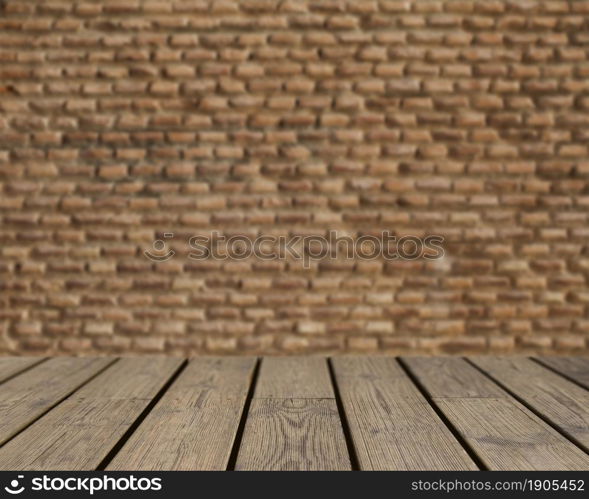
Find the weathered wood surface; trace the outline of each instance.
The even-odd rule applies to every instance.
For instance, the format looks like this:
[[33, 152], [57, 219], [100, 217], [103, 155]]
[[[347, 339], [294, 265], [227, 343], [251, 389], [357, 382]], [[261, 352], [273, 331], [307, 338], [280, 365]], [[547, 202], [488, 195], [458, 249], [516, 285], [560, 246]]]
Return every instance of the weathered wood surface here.
[[368, 470], [474, 470], [478, 468], [393, 357], [349, 357], [333, 359], [333, 363], [337, 383], [361, 469]]
[[573, 357], [541, 357], [537, 360], [544, 365], [549, 367], [569, 378], [588, 389], [589, 389], [589, 358]]
[[429, 393], [433, 400], [451, 423], [489, 469], [496, 470], [589, 470], [589, 456], [578, 447], [561, 435], [464, 360], [459, 358], [406, 358], [404, 361]]
[[589, 470], [589, 360], [581, 358], [524, 358], [479, 356], [467, 358], [405, 358], [361, 356], [332, 358], [311, 357], [253, 358], [237, 357], [181, 359], [169, 358], [0, 358], [0, 470], [353, 470]]
[[256, 390], [246, 422], [243, 438], [237, 460], [236, 469], [247, 470], [346, 470], [351, 468], [349, 457], [326, 360], [314, 357], [293, 358], [267, 358], [263, 360]]
[[6, 358], [0, 358], [0, 383], [1, 383], [30, 368], [42, 362], [45, 359], [34, 357], [10, 357]]
[[55, 358], [42, 363], [0, 385], [0, 445], [31, 423], [78, 388], [92, 377], [108, 366], [115, 359], [77, 358]]
[[120, 360], [80, 389], [38, 421], [22, 432], [0, 449], [0, 469], [29, 470], [81, 470], [94, 469], [98, 466], [173, 374], [181, 362], [177, 359], [164, 359], [135, 358]]
[[560, 376], [544, 368], [531, 360], [523, 358], [515, 358], [477, 357], [470, 360], [496, 380], [534, 411], [583, 446], [584, 450], [589, 450], [589, 391], [576, 385]]
[[194, 470], [223, 470], [227, 467], [254, 370], [255, 358], [199, 358], [191, 361], [116, 456], [106, 469], [113, 470]]

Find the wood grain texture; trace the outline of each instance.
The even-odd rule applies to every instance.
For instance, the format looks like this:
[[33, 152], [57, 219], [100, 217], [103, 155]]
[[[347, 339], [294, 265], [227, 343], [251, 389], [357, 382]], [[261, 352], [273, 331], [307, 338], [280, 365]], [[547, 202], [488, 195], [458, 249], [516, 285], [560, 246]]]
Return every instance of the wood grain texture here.
[[42, 362], [45, 358], [37, 357], [5, 357], [0, 359], [0, 383], [1, 383], [33, 366]]
[[190, 362], [107, 467], [108, 470], [224, 470], [227, 466], [248, 392], [256, 361], [252, 358], [197, 358]]
[[47, 361], [16, 377], [9, 380], [0, 386], [0, 444], [5, 442], [75, 390], [115, 360], [108, 358], [56, 358]]
[[454, 357], [403, 357], [402, 359], [405, 364], [419, 369], [420, 377], [427, 381], [427, 391], [433, 398], [502, 398], [507, 395], [500, 387], [490, 381], [462, 359]]
[[589, 392], [529, 359], [513, 357], [481, 357], [471, 357], [474, 363], [499, 382], [537, 412], [579, 443], [587, 452], [589, 449]]
[[181, 359], [163, 358], [131, 358], [120, 360], [80, 389], [71, 396], [0, 449], [0, 470], [93, 470], [97, 467], [182, 363]]
[[399, 365], [395, 359], [390, 357], [342, 357], [332, 359], [336, 380], [361, 469], [368, 470], [474, 470], [479, 469]]
[[589, 390], [589, 358], [574, 357], [541, 357], [536, 359], [543, 364], [568, 377]]
[[[91, 470], [117, 452], [107, 470], [226, 470], [242, 419], [245, 423], [234, 468], [248, 470], [346, 470], [352, 467], [326, 359], [315, 357], [264, 358], [247, 416], [243, 414], [256, 365], [255, 358], [204, 357], [190, 361], [177, 377], [173, 377], [183, 361], [169, 358], [98, 359], [84, 358], [26, 359], [0, 359], [0, 470]], [[495, 470], [589, 470], [589, 391], [582, 387], [587, 380], [587, 358], [499, 358], [483, 356], [466, 360], [458, 358], [405, 358], [401, 360], [411, 377], [394, 357], [341, 357], [333, 360], [335, 379], [361, 470], [477, 469], [462, 445], [470, 448], [478, 463]], [[149, 402], [173, 379], [155, 406]], [[415, 378], [428, 394], [424, 396], [413, 382]]]
[[334, 395], [326, 359], [321, 357], [294, 357], [267, 357], [262, 361], [261, 370], [254, 396], [257, 399], [275, 398], [284, 399], [309, 399], [318, 398], [333, 399]]
[[589, 470], [589, 456], [524, 407], [463, 359], [455, 358], [407, 358], [403, 360], [451, 423], [489, 469], [497, 470]]
[[243, 470], [350, 470], [351, 466], [326, 360], [315, 357], [293, 358], [265, 358], [262, 363], [257, 387], [252, 401], [236, 463], [236, 469]]

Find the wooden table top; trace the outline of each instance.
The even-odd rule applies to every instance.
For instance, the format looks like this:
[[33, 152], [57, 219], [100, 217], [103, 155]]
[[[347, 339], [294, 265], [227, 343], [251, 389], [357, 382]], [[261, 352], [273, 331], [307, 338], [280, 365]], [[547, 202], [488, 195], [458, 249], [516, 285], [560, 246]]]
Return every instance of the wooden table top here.
[[308, 357], [203, 357], [188, 359], [158, 357], [112, 358], [0, 358], [0, 469], [5, 470], [504, 470], [589, 470], [589, 358], [459, 357]]

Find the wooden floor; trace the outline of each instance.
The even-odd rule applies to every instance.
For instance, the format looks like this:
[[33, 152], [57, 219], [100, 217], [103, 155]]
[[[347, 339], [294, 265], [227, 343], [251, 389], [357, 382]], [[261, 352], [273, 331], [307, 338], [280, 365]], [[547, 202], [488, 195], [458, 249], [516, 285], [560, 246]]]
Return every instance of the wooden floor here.
[[589, 470], [589, 358], [512, 358], [508, 357], [432, 358], [354, 357], [202, 358], [188, 360], [172, 358], [0, 358], [0, 470], [323, 470]]

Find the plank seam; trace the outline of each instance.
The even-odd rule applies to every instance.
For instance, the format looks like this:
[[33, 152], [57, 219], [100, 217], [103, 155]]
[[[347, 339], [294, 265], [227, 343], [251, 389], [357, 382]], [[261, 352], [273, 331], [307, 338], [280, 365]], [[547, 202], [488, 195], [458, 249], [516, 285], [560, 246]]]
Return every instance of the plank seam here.
[[257, 358], [253, 371], [252, 371], [250, 384], [242, 410], [239, 423], [234, 438], [232, 447], [226, 469], [228, 471], [234, 471], [236, 465], [239, 452], [241, 445], [250, 408], [254, 395], [258, 379], [261, 366], [261, 359]]
[[[337, 380], [331, 358], [327, 358], [327, 364], [335, 400], [338, 411], [346, 445], [348, 452], [352, 471], [359, 471], [360, 467], [359, 460], [352, 435], [351, 429], [344, 408], [338, 385]], [[329, 400], [334, 400], [330, 398]]]
[[463, 448], [478, 468], [483, 471], [488, 471], [489, 469], [480, 456], [475, 451], [472, 447], [451, 422], [441, 409], [427, 390], [426, 388], [413, 373], [408, 365], [400, 358], [396, 358], [396, 360], [400, 366], [419, 391], [443, 423], [448, 429], [457, 441]]
[[589, 387], [581, 382], [578, 381], [574, 378], [548, 364], [545, 363], [540, 359], [534, 357], [530, 357], [530, 360], [540, 365], [550, 371], [569, 381], [583, 389], [589, 391]]
[[178, 377], [188, 364], [188, 360], [184, 359], [180, 365], [172, 375], [160, 389], [121, 437], [114, 445], [101, 461], [96, 468], [96, 471], [103, 471], [125, 444], [151, 411], [160, 400], [169, 388]]
[[564, 429], [560, 428], [557, 424], [552, 422], [549, 418], [541, 413], [500, 381], [477, 365], [466, 357], [464, 360], [497, 385], [523, 406], [535, 415], [559, 434], [586, 453], [589, 453], [589, 448], [580, 442], [573, 436], [567, 433]]
[[[75, 393], [109, 368], [119, 360], [116, 358], [107, 364], [79, 385], [77, 386], [64, 396], [48, 407], [34, 419], [30, 421], [22, 428], [5, 440], [1, 442], [0, 447], [2, 447], [26, 430], [42, 418], [49, 412], [69, 398]], [[38, 364], [30, 367], [35, 367], [40, 364]]]
[[47, 358], [40, 358], [39, 361], [20, 370], [3, 379], [0, 381], [0, 385], [5, 383], [15, 378], [16, 377], [21, 375], [36, 367], [45, 362], [49, 359]]

